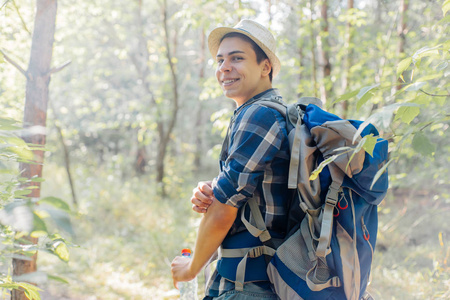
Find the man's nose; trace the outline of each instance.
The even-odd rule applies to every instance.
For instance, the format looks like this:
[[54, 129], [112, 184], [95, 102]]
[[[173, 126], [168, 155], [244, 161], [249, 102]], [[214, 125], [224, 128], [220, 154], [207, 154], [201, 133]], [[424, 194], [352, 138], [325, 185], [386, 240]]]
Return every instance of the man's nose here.
[[225, 59], [219, 67], [219, 71], [224, 72], [230, 71], [231, 69], [231, 65], [229, 61]]

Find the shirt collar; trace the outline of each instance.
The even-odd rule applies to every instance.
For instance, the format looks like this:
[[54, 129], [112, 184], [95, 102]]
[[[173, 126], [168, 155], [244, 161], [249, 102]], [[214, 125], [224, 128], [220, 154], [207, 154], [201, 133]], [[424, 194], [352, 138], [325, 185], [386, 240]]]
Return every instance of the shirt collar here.
[[279, 90], [275, 88], [271, 88], [266, 90], [265, 91], [258, 94], [248, 100], [243, 104], [237, 108], [234, 112], [235, 115], [244, 107], [254, 103], [259, 100], [263, 98], [270, 98], [276, 96], [280, 96]]

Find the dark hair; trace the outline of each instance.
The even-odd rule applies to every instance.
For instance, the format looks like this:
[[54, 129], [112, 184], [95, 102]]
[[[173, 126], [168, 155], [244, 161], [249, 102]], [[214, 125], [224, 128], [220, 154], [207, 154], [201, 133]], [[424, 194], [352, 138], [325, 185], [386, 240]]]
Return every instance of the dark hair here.
[[[230, 38], [235, 37], [239, 38], [251, 44], [252, 47], [256, 55], [256, 59], [258, 64], [260, 64], [263, 60], [268, 59], [269, 59], [265, 52], [255, 43], [252, 39], [245, 35], [237, 32], [232, 32], [228, 33], [222, 37], [219, 44], [226, 38]], [[272, 82], [273, 72], [273, 67], [270, 72], [269, 77], [271, 82]]]

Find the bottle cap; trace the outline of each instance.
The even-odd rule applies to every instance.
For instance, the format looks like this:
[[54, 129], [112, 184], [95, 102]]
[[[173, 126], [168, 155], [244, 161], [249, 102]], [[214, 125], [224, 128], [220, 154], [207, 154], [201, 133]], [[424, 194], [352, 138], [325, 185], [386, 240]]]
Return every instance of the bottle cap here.
[[191, 250], [187, 248], [183, 249], [182, 248], [181, 254], [182, 252], [182, 256], [190, 256], [191, 254]]

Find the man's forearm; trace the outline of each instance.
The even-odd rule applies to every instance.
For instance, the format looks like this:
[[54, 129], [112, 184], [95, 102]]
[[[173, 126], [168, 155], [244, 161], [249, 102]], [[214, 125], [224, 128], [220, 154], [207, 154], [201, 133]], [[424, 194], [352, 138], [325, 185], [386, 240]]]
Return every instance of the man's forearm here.
[[235, 220], [236, 218], [238, 209], [221, 203], [216, 199], [215, 199], [204, 215], [199, 228], [195, 248], [194, 255], [191, 264], [191, 271], [198, 274], [221, 244]]

